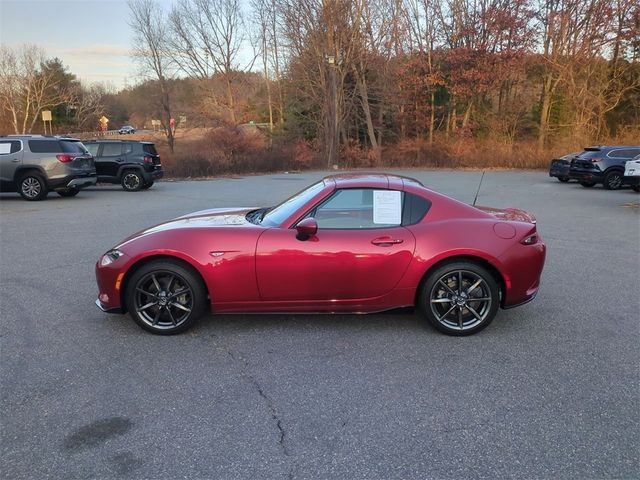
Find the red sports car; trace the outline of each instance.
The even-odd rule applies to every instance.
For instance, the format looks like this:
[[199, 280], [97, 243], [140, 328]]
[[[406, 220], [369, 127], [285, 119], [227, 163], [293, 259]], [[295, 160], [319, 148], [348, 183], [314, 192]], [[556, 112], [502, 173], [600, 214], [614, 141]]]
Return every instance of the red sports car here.
[[493, 320], [499, 307], [510, 308], [532, 300], [537, 293], [545, 258], [545, 246], [537, 232], [535, 218], [521, 210], [473, 207], [428, 189], [414, 179], [384, 174], [347, 174], [328, 177], [272, 208], [211, 209], [186, 215], [135, 234], [103, 255], [95, 265], [99, 294], [96, 304], [105, 312], [129, 313], [142, 328], [157, 334], [172, 334], [184, 331], [205, 313], [264, 312], [375, 312], [415, 305], [437, 330], [452, 335], [468, 335], [482, 330]]

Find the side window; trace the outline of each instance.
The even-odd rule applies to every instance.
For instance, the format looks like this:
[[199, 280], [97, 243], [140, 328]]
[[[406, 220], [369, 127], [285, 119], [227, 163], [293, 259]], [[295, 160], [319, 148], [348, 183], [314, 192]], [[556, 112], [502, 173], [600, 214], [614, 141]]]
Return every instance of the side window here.
[[29, 147], [32, 153], [58, 153], [62, 152], [62, 148], [57, 140], [29, 140]]
[[432, 203], [429, 200], [419, 196], [408, 193], [405, 193], [402, 224], [404, 226], [413, 225], [420, 222], [424, 217], [430, 208]]
[[129, 143], [127, 143], [123, 145], [123, 154], [128, 154], [132, 152], [133, 150], [133, 145]]
[[21, 151], [21, 142], [14, 140], [0, 141], [0, 155], [9, 154], [15, 153]]
[[122, 144], [118, 143], [105, 143], [104, 142], [101, 156], [103, 157], [110, 156], [118, 156], [122, 154]]
[[609, 153], [608, 157], [619, 158], [631, 158], [640, 153], [640, 150], [636, 149], [616, 149], [618, 150], [613, 150]]
[[99, 146], [100, 145], [96, 143], [94, 144], [85, 144], [85, 146], [92, 156], [96, 157], [98, 153]]
[[400, 226], [402, 218], [402, 205], [404, 193], [399, 191], [368, 189], [340, 189], [311, 212], [309, 216], [314, 216], [320, 229], [373, 229]]

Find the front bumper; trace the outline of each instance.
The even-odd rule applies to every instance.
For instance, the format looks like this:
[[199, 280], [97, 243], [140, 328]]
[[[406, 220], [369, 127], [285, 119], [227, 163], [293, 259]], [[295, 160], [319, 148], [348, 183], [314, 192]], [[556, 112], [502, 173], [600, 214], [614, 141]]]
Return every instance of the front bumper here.
[[96, 306], [102, 311], [106, 313], [119, 314], [120, 314], [124, 313], [122, 308], [118, 307], [109, 307], [104, 304], [99, 300], [101, 299], [96, 299], [95, 302]]
[[622, 183], [626, 185], [636, 186], [640, 185], [640, 176], [624, 176], [622, 180]]

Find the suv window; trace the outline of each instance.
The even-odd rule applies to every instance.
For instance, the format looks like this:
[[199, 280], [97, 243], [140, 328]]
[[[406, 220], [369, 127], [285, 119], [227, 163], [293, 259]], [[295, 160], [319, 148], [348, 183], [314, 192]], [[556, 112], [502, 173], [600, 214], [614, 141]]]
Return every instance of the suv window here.
[[56, 140], [30, 140], [28, 141], [30, 152], [37, 153], [59, 153], [62, 151], [59, 142]]
[[640, 153], [640, 150], [636, 149], [618, 149], [611, 151], [608, 155], [609, 157], [618, 158], [631, 158]]
[[331, 197], [315, 208], [311, 214], [316, 220], [320, 229], [368, 229], [392, 227], [401, 225], [402, 204], [404, 196], [404, 192], [389, 190], [359, 189], [339, 189]]
[[8, 141], [0, 141], [0, 154], [8, 154], [15, 153], [21, 150], [21, 142], [16, 140], [12, 140]]
[[157, 152], [154, 144], [143, 144], [143, 148], [144, 152], [153, 155], [157, 155]]
[[129, 143], [125, 143], [124, 145], [123, 143], [123, 154], [128, 154], [132, 152], [133, 150], [133, 144]]
[[79, 153], [83, 154], [87, 151], [85, 146], [79, 141], [69, 140], [61, 140], [60, 145], [63, 152], [68, 153]]
[[104, 142], [102, 151], [101, 156], [117, 156], [122, 154], [122, 144], [118, 143], [105, 143]]
[[98, 151], [99, 147], [99, 144], [95, 143], [91, 144], [86, 144], [85, 146], [87, 149], [94, 157], [97, 156]]

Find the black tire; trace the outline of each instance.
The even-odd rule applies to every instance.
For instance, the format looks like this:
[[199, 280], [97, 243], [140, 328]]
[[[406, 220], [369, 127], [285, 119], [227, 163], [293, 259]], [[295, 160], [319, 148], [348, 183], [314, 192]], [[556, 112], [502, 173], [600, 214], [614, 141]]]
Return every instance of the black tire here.
[[636, 193], [640, 193], [640, 185], [632, 185], [632, 187], [631, 187]]
[[149, 189], [152, 185], [153, 187], [154, 182], [155, 181], [151, 180], [143, 185], [142, 188], [144, 190]]
[[563, 183], [565, 183], [569, 182], [570, 179], [567, 177], [558, 177], [558, 180]]
[[614, 170], [609, 172], [604, 176], [603, 183], [604, 188], [608, 190], [619, 190], [622, 186], [623, 173], [619, 171]]
[[[496, 280], [486, 268], [478, 264], [467, 261], [454, 261], [440, 266], [431, 272], [421, 286], [419, 298], [419, 308], [430, 324], [439, 331], [446, 334], [456, 336], [464, 336], [476, 333], [487, 327], [494, 319], [499, 307], [500, 299], [500, 290]], [[483, 300], [469, 300], [473, 298]]]
[[58, 190], [55, 192], [62, 197], [72, 197], [76, 196], [79, 192], [80, 190], [77, 188], [71, 188], [63, 190]]
[[139, 172], [135, 170], [127, 170], [123, 172], [121, 180], [121, 184], [124, 190], [129, 192], [133, 192], [138, 191], [142, 188], [144, 184], [144, 180]]
[[594, 186], [595, 186], [596, 183], [594, 182], [580, 182], [580, 186], [581, 185], [586, 188], [590, 188]]
[[188, 329], [206, 312], [207, 298], [206, 288], [198, 274], [188, 267], [178, 261], [166, 260], [157, 260], [146, 264], [136, 271], [128, 281], [125, 294], [125, 300], [129, 314], [140, 327], [155, 334], [166, 335], [178, 334]]
[[18, 191], [23, 199], [30, 201], [39, 201], [45, 199], [48, 193], [48, 189], [44, 178], [38, 172], [28, 172], [20, 177], [18, 184]]

